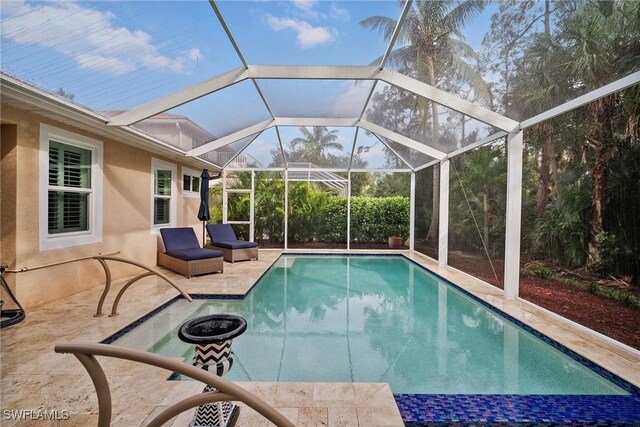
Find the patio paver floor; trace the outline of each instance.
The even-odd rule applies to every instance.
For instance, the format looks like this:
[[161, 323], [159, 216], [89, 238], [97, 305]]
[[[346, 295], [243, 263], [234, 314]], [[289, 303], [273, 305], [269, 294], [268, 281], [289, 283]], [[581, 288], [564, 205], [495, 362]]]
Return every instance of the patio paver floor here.
[[[97, 401], [92, 383], [84, 368], [72, 356], [56, 354], [52, 351], [55, 343], [69, 341], [84, 341], [99, 342], [176, 295], [176, 291], [158, 279], [146, 278], [133, 286], [125, 295], [119, 307], [120, 315], [116, 317], [92, 317], [102, 289], [101, 285], [76, 294], [64, 300], [51, 302], [27, 311], [27, 318], [22, 324], [3, 330], [0, 335], [0, 403], [3, 410], [69, 410], [70, 419], [62, 421], [22, 420], [2, 420], [2, 426], [54, 425], [73, 426], [95, 425], [97, 421]], [[403, 423], [388, 384], [342, 383], [238, 383], [271, 403], [297, 425], [358, 426], [397, 426]], [[525, 302], [504, 299], [498, 289], [450, 268], [439, 268], [433, 260], [404, 252], [411, 258], [495, 306], [634, 384], [640, 387], [640, 354], [618, 346], [570, 324], [558, 321], [551, 315]], [[167, 405], [200, 391], [202, 385], [197, 382], [166, 382], [167, 372], [129, 362], [99, 358], [111, 385], [113, 404], [112, 425], [130, 427], [144, 424]], [[260, 261], [225, 264], [225, 273], [187, 278], [170, 273], [188, 293], [229, 294], [244, 294], [280, 254], [281, 250], [260, 250]], [[270, 425], [250, 409], [243, 408], [238, 426]], [[127, 280], [120, 280], [114, 286], [105, 304], [105, 312], [109, 311], [116, 293]], [[187, 426], [191, 419], [191, 413], [185, 413], [175, 419], [172, 426]]]

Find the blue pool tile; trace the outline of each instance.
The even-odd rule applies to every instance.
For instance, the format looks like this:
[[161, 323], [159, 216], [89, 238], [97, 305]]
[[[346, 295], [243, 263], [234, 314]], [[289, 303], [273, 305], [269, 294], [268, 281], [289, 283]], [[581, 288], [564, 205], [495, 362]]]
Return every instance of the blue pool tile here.
[[551, 424], [564, 425], [568, 424], [589, 425], [640, 425], [640, 400], [633, 396], [549, 395], [456, 395], [398, 394], [395, 398], [404, 422], [411, 426], [455, 423], [470, 424], [500, 423], [530, 425]]

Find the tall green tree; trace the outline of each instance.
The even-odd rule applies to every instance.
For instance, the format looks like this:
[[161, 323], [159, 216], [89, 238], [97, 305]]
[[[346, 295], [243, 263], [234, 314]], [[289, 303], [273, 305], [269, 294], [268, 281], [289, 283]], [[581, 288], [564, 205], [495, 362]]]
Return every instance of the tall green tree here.
[[[554, 107], [564, 100], [562, 93], [566, 86], [566, 77], [554, 66], [563, 49], [555, 44], [551, 30], [553, 15], [566, 9], [569, 2], [535, 1], [519, 1], [511, 0], [500, 3], [498, 12], [492, 16], [491, 31], [485, 36], [483, 43], [486, 48], [485, 57], [489, 61], [487, 70], [499, 74], [500, 80], [492, 86], [501, 104], [500, 110], [510, 117], [524, 119]], [[557, 170], [553, 142], [554, 127], [550, 121], [533, 128], [528, 134], [528, 141], [538, 148], [540, 155], [539, 179], [536, 195], [535, 213], [538, 218], [542, 216], [547, 202], [552, 172]]]
[[[491, 104], [491, 93], [473, 61], [477, 62], [478, 56], [470, 46], [463, 41], [462, 28], [485, 9], [486, 1], [476, 0], [459, 1], [455, 0], [419, 0], [414, 2], [398, 35], [397, 44], [401, 46], [392, 51], [389, 60], [391, 65], [434, 87], [443, 87], [448, 79], [467, 82], [472, 88], [478, 101], [487, 104]], [[423, 98], [417, 98], [416, 108], [418, 112], [419, 130], [422, 136], [430, 136], [434, 144], [438, 145], [438, 129], [439, 125], [437, 104]], [[361, 26], [380, 32], [385, 40], [389, 41], [397, 24], [397, 20], [383, 16], [372, 16], [361, 21]], [[439, 219], [439, 167], [435, 166], [434, 171], [433, 204], [432, 219], [428, 234], [428, 238], [437, 238], [437, 230]]]
[[[487, 253], [493, 252], [495, 248], [490, 236], [492, 219], [503, 216], [505, 208], [504, 199], [506, 192], [506, 158], [503, 145], [488, 147], [483, 147], [463, 155], [457, 160], [458, 167], [454, 164], [453, 173], [455, 177], [452, 183], [452, 193], [464, 195], [457, 202], [459, 206], [458, 212], [468, 212], [467, 202], [469, 204], [473, 215], [473, 211], [479, 212], [482, 218], [482, 239]], [[475, 234], [475, 225], [469, 225], [464, 234]]]
[[325, 165], [330, 158], [330, 151], [343, 150], [343, 146], [338, 142], [339, 136], [337, 130], [329, 131], [326, 126], [315, 126], [310, 128], [304, 127], [298, 127], [302, 136], [292, 139], [288, 144], [288, 154], [287, 152], [288, 161], [304, 161], [314, 163], [320, 165]]
[[[599, 88], [613, 80], [640, 68], [640, 2], [615, 1], [591, 2], [578, 2], [576, 11], [563, 21], [560, 36], [568, 53], [567, 62], [559, 64], [572, 79], [571, 86], [577, 92], [588, 92]], [[598, 243], [599, 237], [604, 231], [604, 218], [606, 210], [607, 173], [607, 162], [615, 153], [616, 149], [612, 123], [613, 114], [617, 106], [617, 98], [615, 94], [601, 98], [587, 105], [588, 123], [585, 145], [585, 152], [593, 156], [593, 167], [591, 173], [593, 180], [593, 214], [590, 225], [591, 237], [589, 244], [588, 267], [597, 266], [601, 260], [601, 249]]]
[[[595, 272], [602, 271], [602, 266], [607, 265], [611, 275], [611, 245], [614, 241], [619, 246], [635, 247], [634, 231], [620, 227], [620, 223], [633, 224], [616, 210], [621, 204], [617, 194], [613, 195], [610, 187], [631, 189], [629, 183], [611, 182], [612, 165], [624, 163], [620, 157], [624, 152], [627, 159], [634, 159], [632, 145], [627, 141], [633, 139], [634, 127], [633, 98], [618, 93], [602, 98], [574, 111], [544, 122], [526, 131], [526, 142], [535, 160], [534, 165], [539, 177], [533, 192], [537, 201], [531, 210], [537, 212], [531, 248], [570, 267], [586, 265]], [[640, 2], [579, 0], [569, 2], [551, 2], [554, 18], [550, 27], [527, 38], [522, 60], [517, 61], [511, 84], [514, 103], [528, 117], [603, 86], [640, 68]], [[626, 243], [622, 242], [621, 235], [625, 235]], [[621, 218], [617, 223], [610, 218]]]
[[284, 240], [284, 181], [279, 173], [263, 171], [257, 171], [255, 174], [255, 212], [254, 216], [255, 226], [255, 239], [263, 245], [266, 243], [271, 246], [277, 246], [283, 244]]

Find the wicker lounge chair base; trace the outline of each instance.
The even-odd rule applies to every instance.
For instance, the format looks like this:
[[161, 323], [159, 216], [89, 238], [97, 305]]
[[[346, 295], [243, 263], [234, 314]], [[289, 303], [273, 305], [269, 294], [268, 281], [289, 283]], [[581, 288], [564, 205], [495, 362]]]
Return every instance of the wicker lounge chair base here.
[[237, 261], [250, 260], [258, 260], [258, 247], [251, 248], [233, 249], [229, 249], [209, 244], [204, 247], [209, 249], [218, 250], [223, 252], [223, 256], [224, 260], [233, 263]]
[[190, 278], [191, 276], [217, 272], [222, 273], [224, 268], [223, 266], [224, 262], [222, 257], [186, 261], [181, 259], [172, 257], [164, 253], [158, 252], [158, 264], [171, 270]]
[[222, 251], [225, 261], [233, 262], [245, 260], [258, 259], [258, 244], [254, 242], [249, 242], [237, 239], [235, 232], [230, 224], [207, 224], [206, 229], [210, 239], [210, 243], [205, 247], [216, 250]]

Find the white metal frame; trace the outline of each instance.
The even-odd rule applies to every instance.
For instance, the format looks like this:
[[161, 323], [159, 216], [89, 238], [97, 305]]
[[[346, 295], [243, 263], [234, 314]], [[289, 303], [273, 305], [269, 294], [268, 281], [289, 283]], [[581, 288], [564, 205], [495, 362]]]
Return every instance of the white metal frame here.
[[446, 154], [434, 148], [404, 136], [365, 120], [362, 120], [357, 124], [361, 127], [380, 136], [387, 138], [407, 147], [436, 159], [441, 159], [447, 156]]
[[227, 176], [227, 171], [223, 169], [222, 174], [222, 178], [221, 180], [223, 191], [222, 216], [222, 221], [224, 224], [224, 220], [227, 218], [228, 208], [228, 204], [226, 191], [227, 181], [226, 174]]
[[412, 139], [365, 120], [333, 118], [277, 118], [263, 121], [255, 124], [233, 133], [190, 150], [185, 154], [188, 156], [198, 156], [217, 149], [242, 139], [262, 132], [272, 127], [287, 126], [316, 126], [339, 127], [360, 127], [370, 132], [389, 139], [407, 147], [420, 152], [436, 159], [446, 158], [447, 154], [418, 141]]
[[506, 137], [509, 134], [506, 132], [500, 131], [480, 140], [468, 145], [461, 148], [447, 155], [447, 158], [452, 158], [459, 155], [475, 149], [481, 146], [489, 144], [498, 140], [498, 139]]
[[284, 246], [285, 252], [288, 248], [288, 214], [289, 210], [288, 197], [288, 170], [284, 170], [284, 187], [285, 185], [284, 192], [285, 203], [284, 218]]
[[422, 170], [432, 166], [440, 162], [440, 160], [435, 160], [433, 161], [421, 166], [414, 169], [414, 172], [418, 172]]
[[439, 214], [438, 249], [438, 265], [441, 267], [445, 267], [448, 263], [448, 247], [449, 213], [449, 185], [450, 163], [450, 159], [445, 159], [440, 162], [439, 181]]
[[504, 293], [507, 298], [517, 298], [519, 294], [520, 255], [522, 188], [523, 160], [523, 131], [509, 135], [507, 143], [507, 189], [506, 212], [505, 255], [504, 278]]
[[380, 80], [433, 101], [443, 106], [471, 117], [477, 120], [502, 130], [511, 132], [519, 129], [520, 123], [488, 109], [410, 77], [394, 71], [373, 66], [316, 66], [250, 65], [245, 68], [240, 68], [220, 75], [113, 117], [108, 124], [114, 126], [127, 126], [176, 107], [245, 80], [266, 79], [295, 79], [364, 80]]
[[191, 150], [186, 153], [187, 156], [195, 157], [217, 149], [242, 139], [261, 132], [273, 126], [275, 120], [269, 119], [250, 126], [226, 136], [207, 143]]
[[416, 181], [415, 172], [412, 171], [410, 181], [410, 224], [409, 241], [410, 251], [414, 252], [415, 230], [415, 205], [416, 185]]
[[404, 5], [402, 9], [401, 14], [397, 22], [392, 35], [390, 38], [387, 48], [381, 60], [379, 67], [380, 70], [384, 69], [387, 61], [391, 54], [396, 41], [407, 15], [411, 8], [412, 4], [412, 0], [407, 0]]
[[640, 71], [639, 71], [611, 83], [558, 106], [524, 121], [520, 125], [520, 129], [525, 129], [534, 125], [553, 118], [565, 113], [571, 111], [596, 100], [629, 87], [640, 83]]
[[[223, 194], [222, 223], [228, 224], [249, 225], [249, 239], [252, 243], [254, 240], [254, 234], [255, 226], [254, 222], [255, 202], [255, 171], [251, 170], [251, 188], [227, 188], [228, 180], [225, 170], [223, 173], [222, 184]], [[249, 194], [250, 199], [249, 216], [249, 220], [228, 220], [228, 200], [229, 194]], [[247, 172], [246, 170], [242, 170], [242, 172]]]
[[250, 225], [249, 238], [251, 242], [255, 241], [254, 231], [255, 233], [255, 217], [254, 212], [255, 214], [255, 171], [251, 171], [251, 180], [250, 203]]
[[350, 250], [351, 230], [351, 173], [349, 170], [348, 174], [347, 193], [347, 228], [346, 232], [347, 240], [347, 250]]
[[[385, 68], [405, 19], [412, 6], [412, 0], [405, 2], [396, 26], [378, 66], [324, 66], [248, 65], [215, 0], [208, 0], [243, 66], [111, 118], [107, 125], [124, 127], [126, 131], [137, 132], [127, 126], [243, 81], [251, 80], [272, 118], [244, 128], [187, 152], [187, 156], [198, 156], [275, 126], [279, 145], [285, 164], [285, 168], [260, 168], [259, 170], [284, 171], [285, 189], [285, 251], [288, 247], [288, 175], [289, 169], [278, 126], [315, 126], [358, 127], [434, 158], [426, 164], [414, 167], [381, 139], [382, 143], [402, 160], [410, 170], [395, 170], [391, 172], [411, 172], [411, 251], [414, 247], [415, 173], [436, 164], [440, 164], [440, 188], [438, 265], [447, 267], [449, 198], [449, 167], [451, 158], [502, 138], [507, 138], [508, 177], [505, 252], [505, 295], [510, 299], [518, 296], [521, 208], [522, 200], [522, 168], [523, 130], [640, 82], [640, 72], [635, 73], [526, 120], [521, 123], [408, 76]], [[447, 108], [499, 129], [499, 131], [479, 141], [449, 153], [445, 153], [435, 148], [365, 120], [365, 114], [379, 80], [437, 103]], [[317, 117], [293, 118], [275, 116], [259, 86], [258, 79], [320, 79], [343, 80], [374, 80], [360, 115], [356, 118], [321, 118]], [[353, 153], [348, 168], [318, 168], [313, 171], [348, 171], [349, 207], [351, 194], [351, 172], [374, 172], [351, 168]], [[350, 207], [348, 213], [348, 248], [350, 248]], [[223, 198], [223, 215], [226, 219], [226, 192]], [[226, 187], [226, 176], [223, 171], [223, 186]], [[251, 169], [253, 187], [254, 169]]]

